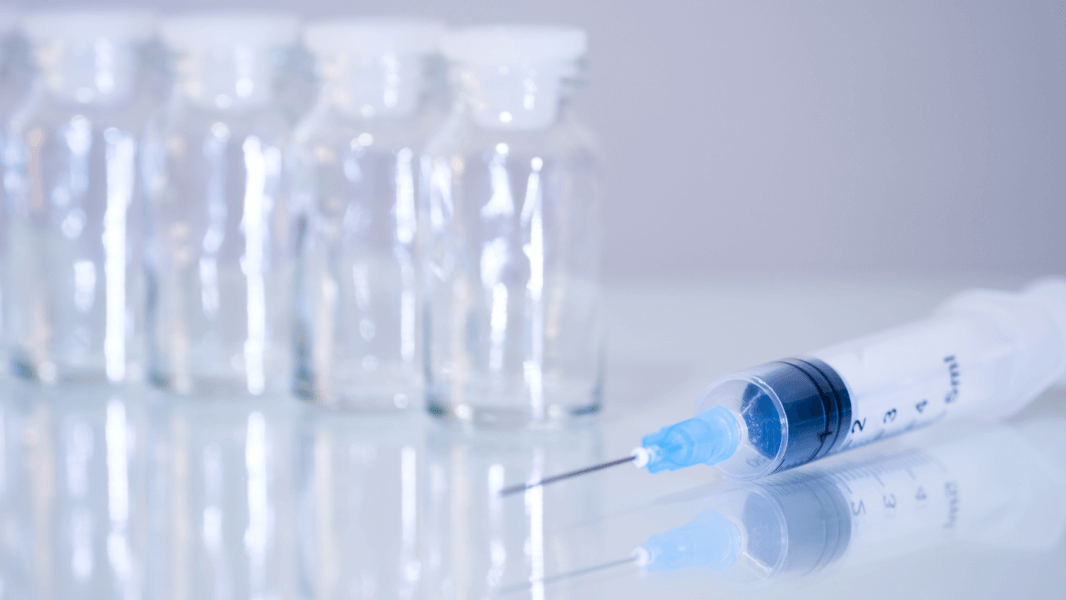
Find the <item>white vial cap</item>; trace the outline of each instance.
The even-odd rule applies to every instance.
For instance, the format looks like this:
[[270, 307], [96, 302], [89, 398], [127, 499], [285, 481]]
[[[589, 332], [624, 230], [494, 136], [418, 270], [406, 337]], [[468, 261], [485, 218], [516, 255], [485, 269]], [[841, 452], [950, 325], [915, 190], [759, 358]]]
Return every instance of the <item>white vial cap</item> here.
[[295, 14], [284, 12], [249, 11], [245, 12], [215, 12], [189, 13], [167, 17], [161, 22], [160, 33], [163, 42], [170, 48], [183, 52], [239, 45], [263, 48], [288, 46], [295, 42], [299, 28], [299, 19]]
[[565, 62], [577, 60], [585, 54], [587, 49], [587, 35], [584, 29], [570, 26], [524, 25], [497, 25], [464, 28], [450, 31], [445, 34], [442, 46], [443, 52], [448, 59], [456, 62], [489, 65], [536, 64], [550, 62]]
[[308, 49], [316, 55], [329, 54], [348, 54], [366, 56], [386, 54], [407, 55], [433, 54], [439, 52], [440, 42], [445, 30], [443, 22], [430, 19], [384, 18], [356, 18], [311, 22], [304, 27], [303, 40]]
[[23, 31], [29, 40], [35, 43], [50, 42], [64, 42], [83, 43], [103, 39], [125, 42], [142, 42], [152, 38], [155, 32], [156, 18], [152, 12], [143, 10], [119, 9], [100, 9], [96, 10], [46, 10], [30, 12], [24, 16], [21, 23]]

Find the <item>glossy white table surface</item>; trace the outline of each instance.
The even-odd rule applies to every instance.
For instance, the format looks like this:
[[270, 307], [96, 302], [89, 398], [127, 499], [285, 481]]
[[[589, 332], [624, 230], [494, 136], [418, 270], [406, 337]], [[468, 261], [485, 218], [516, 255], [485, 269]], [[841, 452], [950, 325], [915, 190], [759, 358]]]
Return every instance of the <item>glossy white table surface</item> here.
[[[691, 415], [697, 395], [710, 380], [725, 372], [792, 355], [922, 316], [952, 292], [974, 284], [1016, 287], [1023, 282], [1011, 278], [734, 281], [697, 285], [630, 282], [609, 286], [606, 298], [610, 332], [604, 411], [592, 420], [552, 432], [462, 431], [419, 414], [373, 417], [332, 413], [286, 398], [206, 402], [128, 391], [46, 390], [6, 381], [0, 407], [0, 599], [90, 598], [201, 599], [286, 598], [702, 598], [747, 597], [831, 598], [1000, 597], [1061, 598], [1066, 582], [1066, 393], [1051, 391], [1004, 425], [943, 424], [806, 466], [789, 479], [752, 488], [724, 482], [710, 467], [653, 475], [623, 466], [503, 499], [493, 492], [501, 486], [626, 455], [644, 434]], [[593, 566], [625, 561], [639, 543], [752, 495], [778, 498], [792, 514], [773, 532], [783, 550], [779, 560], [738, 587], [736, 567], [720, 573], [699, 566], [652, 574], [626, 563], [592, 571]], [[818, 552], [810, 535], [820, 527], [835, 532]]]

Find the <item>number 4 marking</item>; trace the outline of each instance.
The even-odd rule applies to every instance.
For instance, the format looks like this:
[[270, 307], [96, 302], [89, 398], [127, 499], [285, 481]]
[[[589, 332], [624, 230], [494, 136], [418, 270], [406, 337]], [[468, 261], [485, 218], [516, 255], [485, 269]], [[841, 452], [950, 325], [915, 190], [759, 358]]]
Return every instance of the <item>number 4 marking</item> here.
[[921, 413], [923, 412], [925, 407], [927, 406], [928, 402], [927, 400], [922, 400], [922, 401], [916, 404], [915, 407], [918, 412]]

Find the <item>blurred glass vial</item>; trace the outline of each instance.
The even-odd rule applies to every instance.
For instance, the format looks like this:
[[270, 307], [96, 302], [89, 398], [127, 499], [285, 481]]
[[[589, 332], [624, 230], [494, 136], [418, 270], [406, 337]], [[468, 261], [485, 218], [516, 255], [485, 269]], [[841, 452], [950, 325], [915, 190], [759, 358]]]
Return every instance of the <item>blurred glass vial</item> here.
[[144, 169], [149, 220], [147, 260], [148, 273], [147, 340], [150, 382], [159, 387], [187, 395], [257, 395], [288, 390], [291, 292], [288, 209], [282, 178], [283, 154], [290, 132], [273, 94], [279, 54], [296, 42], [298, 19], [285, 13], [197, 13], [165, 19], [160, 27], [163, 41], [174, 53], [175, 89], [169, 104], [152, 120], [145, 139]]
[[10, 119], [3, 151], [5, 206], [4, 340], [14, 373], [47, 384], [66, 382], [106, 382], [114, 384], [140, 379], [143, 371], [141, 355], [143, 281], [140, 244], [143, 217], [138, 199], [138, 141], [152, 104], [143, 90], [144, 71], [139, 50], [154, 35], [155, 21], [151, 13], [140, 11], [33, 11], [23, 19], [22, 28], [32, 47], [38, 74], [29, 96]]
[[429, 189], [423, 206], [427, 403], [432, 415], [487, 425], [545, 423], [598, 411], [601, 402], [603, 326], [599, 309], [599, 262], [602, 233], [597, 152], [592, 136], [571, 113], [568, 101], [581, 75], [587, 37], [583, 30], [569, 27], [511, 26], [466, 28], [446, 34], [443, 47], [458, 96], [451, 115], [428, 143], [422, 165]]
[[352, 19], [313, 23], [304, 28], [304, 41], [313, 53], [322, 86], [317, 105], [295, 130], [292, 157], [297, 299], [294, 326], [295, 390], [300, 396], [327, 406], [359, 410], [397, 410], [416, 403], [422, 392], [417, 203], [420, 187], [419, 154], [429, 133], [441, 120], [428, 101], [443, 23], [411, 19]]

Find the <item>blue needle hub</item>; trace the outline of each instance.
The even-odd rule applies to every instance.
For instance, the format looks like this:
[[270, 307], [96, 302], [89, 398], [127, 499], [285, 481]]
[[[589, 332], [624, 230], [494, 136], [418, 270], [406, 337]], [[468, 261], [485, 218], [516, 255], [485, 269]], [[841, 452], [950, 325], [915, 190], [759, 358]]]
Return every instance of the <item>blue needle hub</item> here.
[[736, 451], [740, 442], [740, 429], [736, 418], [726, 407], [716, 406], [701, 412], [692, 418], [664, 427], [660, 431], [645, 436], [642, 440], [641, 447], [636, 450], [637, 466], [646, 466], [650, 473], [657, 473], [666, 470], [672, 471], [698, 464], [714, 465], [731, 457]]

